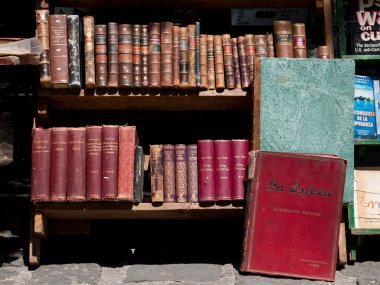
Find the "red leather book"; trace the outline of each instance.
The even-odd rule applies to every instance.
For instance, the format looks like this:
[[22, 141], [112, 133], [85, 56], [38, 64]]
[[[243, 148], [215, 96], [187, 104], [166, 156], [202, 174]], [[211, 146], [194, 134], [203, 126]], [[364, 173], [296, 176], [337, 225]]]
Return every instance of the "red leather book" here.
[[134, 193], [133, 194], [134, 184], [134, 179], [135, 147], [139, 142], [135, 126], [119, 126], [119, 146], [118, 179], [118, 200], [133, 201]]
[[107, 73], [108, 69], [107, 68], [107, 26], [105, 25], [95, 25], [95, 79], [97, 88], [103, 88], [107, 87], [108, 74]]
[[173, 26], [173, 87], [178, 88], [180, 83], [180, 43], [179, 26]]
[[132, 34], [132, 50], [133, 58], [132, 56], [133, 70], [133, 87], [141, 87], [141, 25], [137, 24], [135, 24], [131, 27], [133, 27]]
[[231, 140], [215, 140], [214, 143], [215, 182], [216, 196], [216, 201], [227, 201], [232, 199], [232, 192], [231, 161]]
[[232, 200], [244, 200], [245, 195], [244, 194], [244, 183], [246, 176], [246, 170], [248, 163], [248, 153], [249, 151], [248, 140], [231, 140], [231, 165], [232, 187]]
[[132, 87], [133, 85], [133, 61], [132, 56], [133, 58], [132, 51], [132, 25], [128, 24], [120, 24], [118, 32], [118, 51], [119, 55], [118, 56], [119, 68], [118, 72], [119, 76], [119, 88]]
[[182, 203], [186, 203], [188, 199], [187, 178], [187, 158], [186, 145], [182, 144], [179, 144], [175, 145], [175, 174], [176, 180], [175, 178], [176, 184], [175, 182], [176, 198], [176, 202]]
[[141, 86], [144, 87], [149, 87], [149, 42], [148, 25], [141, 25]]
[[66, 201], [66, 189], [67, 161], [68, 139], [68, 132], [67, 128], [61, 127], [63, 128], [51, 128], [51, 159], [50, 182], [50, 191], [51, 201]]
[[154, 22], [156, 23], [149, 23], [149, 28], [148, 32], [149, 36], [149, 58], [148, 56], [149, 62], [149, 87], [156, 88], [160, 87], [161, 79], [160, 74], [161, 76], [161, 40], [160, 23]]
[[172, 203], [176, 202], [176, 192], [175, 187], [176, 183], [175, 178], [175, 160], [174, 145], [166, 144], [165, 145], [164, 143], [162, 152], [163, 154], [163, 162], [164, 196], [164, 202], [167, 203]]
[[31, 181], [31, 200], [36, 202], [37, 201], [49, 201], [50, 197], [50, 169], [51, 147], [51, 129], [35, 128], [32, 134], [32, 158]]
[[197, 145], [195, 144], [189, 144], [191, 145], [187, 145], [187, 174], [188, 202], [196, 203], [199, 201], [198, 188], [198, 174]]
[[161, 87], [173, 87], [173, 23], [169, 22], [161, 22]]
[[347, 161], [338, 157], [326, 155], [286, 153], [259, 151], [249, 163], [249, 176], [252, 180], [248, 189], [246, 205], [245, 235], [243, 245], [241, 271], [284, 276], [332, 281], [335, 279], [339, 231]]
[[82, 201], [86, 199], [86, 128], [83, 127], [79, 128], [68, 128], [68, 139], [67, 162], [67, 201]]
[[101, 176], [102, 158], [102, 151], [101, 153], [102, 145], [102, 126], [87, 126], [86, 129], [86, 174], [87, 196], [87, 200], [101, 200], [101, 184], [102, 180]]
[[198, 168], [199, 190], [199, 201], [204, 202], [215, 201], [215, 189], [214, 166], [214, 153], [213, 140], [199, 140], [197, 144], [198, 148]]
[[118, 196], [118, 176], [117, 178], [118, 170], [118, 152], [119, 130], [119, 126], [109, 125], [103, 125], [102, 128], [102, 186], [102, 200], [116, 200]]

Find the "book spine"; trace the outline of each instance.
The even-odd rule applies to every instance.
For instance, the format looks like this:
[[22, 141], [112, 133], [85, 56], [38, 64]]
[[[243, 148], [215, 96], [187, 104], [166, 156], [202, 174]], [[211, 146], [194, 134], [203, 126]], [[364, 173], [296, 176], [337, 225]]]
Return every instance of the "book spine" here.
[[214, 38], [214, 45], [215, 75], [216, 89], [223, 89], [225, 88], [224, 69], [223, 52], [222, 41], [222, 37], [219, 35], [215, 35]]
[[150, 145], [150, 158], [151, 192], [152, 202], [164, 202], [163, 179], [163, 165], [162, 150], [163, 146], [161, 145]]
[[238, 39], [238, 51], [240, 64], [240, 68], [241, 80], [242, 88], [248, 88], [250, 83], [249, 76], [248, 66], [246, 53], [245, 44], [245, 37], [243, 36], [239, 36]]
[[127, 88], [133, 86], [133, 74], [132, 69], [133, 71], [132, 54], [132, 25], [128, 24], [120, 24], [118, 33], [119, 37], [118, 42], [118, 53], [119, 53], [118, 57], [119, 67], [118, 71], [119, 75], [119, 88]]
[[32, 157], [31, 180], [31, 200], [36, 202], [37, 201], [49, 201], [50, 197], [50, 175], [51, 153], [51, 129], [35, 128], [32, 135]]
[[141, 28], [141, 86], [144, 87], [149, 87], [149, 42], [148, 25], [142, 25]]
[[276, 54], [276, 57], [281, 58], [293, 58], [293, 49], [292, 28], [292, 23], [289, 21], [275, 21], [273, 22], [274, 34], [274, 38]]
[[102, 195], [101, 194], [102, 172], [102, 126], [87, 126], [86, 129], [86, 174], [87, 196], [87, 200], [101, 200]]
[[200, 83], [200, 88], [203, 89], [207, 89], [208, 87], [208, 73], [207, 60], [208, 62], [207, 55], [207, 35], [203, 34], [201, 35], [200, 36]]
[[50, 32], [49, 34], [50, 38], [51, 68], [51, 78], [52, 84], [54, 88], [67, 88], [69, 83], [68, 68], [67, 30], [67, 15], [49, 15]]
[[198, 190], [198, 168], [197, 149], [197, 145], [195, 144], [190, 144], [192, 145], [187, 145], [187, 166], [188, 198], [188, 202], [196, 203], [199, 201]]
[[214, 36], [212, 35], [207, 35], [207, 73], [208, 85], [208, 89], [213, 90], [215, 89], [215, 72], [214, 65], [215, 67], [214, 52]]
[[39, 66], [40, 76], [40, 80], [42, 87], [47, 88], [52, 88], [51, 80], [50, 59], [49, 29], [49, 10], [36, 10], [36, 15], [37, 37], [41, 41], [43, 49], [40, 57]]
[[102, 186], [102, 200], [116, 200], [118, 195], [118, 179], [117, 175], [118, 171], [118, 155], [119, 127], [111, 125], [103, 125], [102, 128]]
[[187, 30], [188, 28], [188, 68], [189, 88], [196, 88], [196, 30], [195, 25], [188, 25]]
[[267, 57], [272, 58], [276, 57], [275, 56], [274, 49], [273, 38], [273, 34], [267, 34]]
[[160, 87], [161, 80], [161, 76], [160, 69], [161, 65], [160, 56], [161, 52], [160, 29], [160, 23], [150, 23], [149, 26], [149, 88], [156, 88]]
[[215, 174], [216, 201], [228, 201], [232, 199], [231, 168], [231, 141], [227, 140], [215, 140], [214, 142]]
[[175, 145], [175, 184], [176, 198], [176, 202], [181, 203], [186, 203], [188, 200], [187, 177], [187, 156], [186, 145], [182, 144], [179, 144]]
[[235, 87], [241, 89], [242, 87], [241, 83], [240, 68], [239, 57], [238, 53], [237, 38], [231, 38], [231, 42], [233, 61], [233, 71], [234, 75]]
[[318, 58], [323, 59], [330, 59], [334, 57], [330, 54], [330, 52], [329, 47], [327, 46], [319, 46], [318, 49]]
[[176, 189], [175, 164], [175, 160], [174, 145], [166, 144], [164, 145], [163, 146], [163, 169], [164, 175], [163, 173], [164, 183], [164, 202], [167, 203], [171, 203], [176, 202]]
[[188, 31], [187, 27], [180, 27], [179, 30], [180, 50], [180, 87], [183, 88], [187, 88], [189, 85], [189, 76], [188, 71], [189, 67], [188, 56]]
[[199, 140], [197, 146], [198, 144], [198, 167], [199, 189], [199, 202], [206, 202], [215, 201], [216, 196], [215, 195], [215, 189], [214, 152], [213, 140]]
[[223, 49], [224, 63], [225, 73], [226, 87], [229, 89], [234, 89], [235, 87], [234, 74], [233, 61], [233, 57], [231, 43], [231, 38], [229, 34], [226, 34], [222, 35], [222, 41]]
[[196, 34], [196, 87], [199, 88], [200, 88], [201, 81], [200, 62], [200, 22], [196, 22], [195, 24]]
[[246, 170], [248, 163], [248, 151], [249, 153], [248, 144], [248, 140], [231, 140], [231, 166], [232, 188], [232, 200], [244, 200], [244, 182], [246, 178]]
[[265, 35], [257, 35], [254, 37], [255, 51], [255, 57], [267, 57], [267, 36]]
[[107, 81], [108, 77], [107, 72], [107, 25], [95, 25], [95, 70], [96, 88], [103, 88], [107, 87]]
[[67, 128], [51, 128], [51, 159], [50, 166], [51, 164], [50, 177], [50, 197], [51, 201], [65, 201], [66, 199], [67, 158], [68, 152], [68, 132]]
[[305, 24], [301, 23], [296, 23], [292, 25], [293, 43], [293, 49], [294, 57], [297, 58], [306, 58], [307, 56], [306, 39], [306, 35]]
[[68, 43], [68, 57], [69, 79], [69, 88], [81, 88], [81, 80], [80, 59], [80, 55], [79, 32], [79, 15], [67, 15]]
[[119, 139], [118, 172], [118, 200], [133, 201], [134, 195], [133, 191], [134, 187], [134, 180], [135, 148], [138, 143], [138, 139], [136, 129], [136, 127], [132, 126], [119, 126]]
[[86, 128], [80, 127], [82, 128], [68, 128], [68, 140], [67, 163], [67, 201], [84, 201], [86, 198], [86, 137]]
[[180, 84], [180, 37], [179, 26], [173, 26], [173, 87], [178, 88], [179, 88]]
[[95, 88], [95, 62], [94, 39], [94, 20], [93, 16], [84, 16], [83, 19], [84, 40], [85, 74], [85, 87], [89, 89]]
[[134, 170], [134, 181], [133, 200], [136, 204], [137, 203], [143, 202], [143, 191], [144, 171], [144, 155], [143, 150], [141, 146], [137, 146], [135, 147]]
[[132, 49], [133, 55], [132, 59], [133, 67], [133, 87], [141, 87], [141, 35], [141, 25], [137, 24], [133, 24], [132, 41]]
[[253, 86], [254, 76], [254, 64], [255, 52], [254, 39], [254, 35], [250, 34], [246, 34], [248, 35], [245, 35], [245, 44], [247, 63], [249, 80], [250, 84], [252, 84]]
[[118, 24], [113, 22], [109, 22], [111, 23], [108, 23], [107, 30], [108, 34], [107, 38], [108, 48], [107, 46], [108, 55], [107, 60], [108, 58], [108, 77], [107, 84], [109, 88], [117, 88], [118, 86]]
[[161, 87], [173, 87], [173, 61], [172, 56], [173, 58], [173, 23], [169, 22], [162, 22], [161, 25]]

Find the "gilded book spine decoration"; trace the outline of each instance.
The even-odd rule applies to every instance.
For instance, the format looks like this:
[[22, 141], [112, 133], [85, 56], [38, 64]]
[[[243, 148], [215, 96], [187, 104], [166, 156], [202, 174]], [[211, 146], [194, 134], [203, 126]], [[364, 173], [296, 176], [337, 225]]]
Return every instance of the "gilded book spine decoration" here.
[[231, 38], [231, 42], [233, 61], [233, 71], [235, 84], [236, 88], [242, 88], [241, 82], [240, 67], [239, 56], [238, 51], [237, 38]]
[[187, 30], [188, 28], [188, 66], [189, 84], [189, 88], [196, 88], [196, 29], [195, 25], [188, 25]]
[[128, 24], [120, 24], [118, 28], [118, 58], [119, 66], [118, 70], [119, 78], [119, 88], [127, 88], [133, 86], [133, 74], [132, 69], [133, 71], [132, 50], [132, 25]]
[[235, 87], [234, 75], [233, 60], [232, 49], [231, 42], [231, 38], [229, 34], [223, 34], [222, 37], [223, 52], [224, 58], [224, 67], [226, 83], [226, 87], [229, 89], [234, 89]]
[[140, 45], [141, 39], [141, 25], [137, 24], [135, 24], [134, 26], [133, 24], [132, 42], [132, 46], [133, 56], [132, 60], [133, 66], [133, 87], [141, 87], [141, 43]]
[[173, 26], [173, 87], [178, 88], [180, 85], [180, 30], [179, 26]]
[[249, 79], [250, 84], [253, 84], [254, 78], [254, 62], [255, 54], [254, 35], [252, 34], [248, 34], [246, 35], [245, 36], [245, 43], [244, 41], [246, 51], [246, 55], [248, 71]]
[[164, 146], [163, 144], [163, 164], [164, 178], [164, 202], [172, 203], [176, 202], [176, 190], [175, 163], [175, 158], [174, 145], [169, 144], [165, 144]]
[[198, 192], [198, 170], [197, 149], [197, 145], [195, 144], [190, 144], [192, 145], [187, 145], [187, 174], [188, 202], [196, 203], [199, 201]]
[[84, 41], [85, 77], [85, 84], [86, 88], [90, 89], [95, 88], [95, 61], [94, 38], [94, 18], [91, 16], [84, 16], [83, 19]]
[[188, 58], [188, 29], [185, 27], [181, 27], [179, 28], [180, 50], [180, 87], [185, 88], [189, 86], [189, 75], [188, 71], [189, 67]]
[[160, 203], [164, 202], [164, 193], [163, 168], [162, 145], [150, 145], [150, 161], [151, 183], [151, 190], [152, 202], [160, 202]]
[[161, 62], [160, 59], [161, 50], [160, 31], [160, 23], [150, 23], [149, 26], [149, 87], [156, 88], [160, 87], [161, 80], [160, 75]]
[[173, 23], [169, 22], [162, 22], [161, 25], [161, 87], [173, 87]]
[[141, 25], [141, 47], [140, 45], [141, 51], [141, 86], [144, 87], [149, 87], [149, 40], [148, 29], [148, 25]]
[[276, 53], [276, 57], [281, 58], [293, 58], [293, 48], [292, 27], [292, 23], [289, 21], [275, 21], [273, 22], [274, 34], [274, 38]]
[[266, 57], [267, 57], [267, 36], [265, 35], [257, 35], [254, 37], [255, 51], [255, 57], [261, 57], [259, 58]]
[[305, 58], [307, 57], [306, 38], [305, 24], [301, 23], [294, 23], [292, 27], [293, 37], [293, 41], [294, 57], [297, 58]]
[[96, 88], [103, 88], [107, 87], [107, 81], [108, 77], [107, 72], [107, 25], [95, 25], [95, 68]]
[[214, 38], [214, 51], [215, 71], [215, 81], [216, 89], [223, 89], [225, 88], [224, 67], [223, 55], [222, 38], [220, 35], [215, 35]]
[[207, 60], [208, 62], [207, 55], [207, 35], [203, 34], [201, 35], [200, 36], [200, 88], [203, 89], [207, 89], [208, 87], [208, 69]]
[[176, 184], [176, 202], [184, 203], [187, 202], [188, 197], [187, 180], [187, 156], [186, 145], [182, 144], [179, 144], [175, 145], [175, 174], [176, 180], [175, 178]]
[[214, 64], [215, 66], [214, 51], [214, 39], [213, 35], [207, 35], [207, 71], [208, 85], [208, 89], [212, 90], [215, 89], [215, 69]]
[[40, 56], [39, 68], [40, 70], [40, 80], [41, 84], [44, 88], [48, 88], [52, 87], [51, 82], [50, 59], [50, 55], [49, 32], [49, 10], [36, 10], [36, 15], [37, 35], [38, 39], [42, 42], [43, 50]]
[[200, 62], [200, 22], [196, 22], [195, 24], [196, 32], [196, 87], [199, 88], [200, 88], [201, 81]]
[[107, 84], [109, 88], [117, 88], [118, 86], [118, 77], [119, 79], [118, 72], [118, 24], [113, 22], [109, 22], [107, 26], [108, 35], [107, 39], [108, 47], [107, 45], [108, 59], [107, 57], [108, 63], [108, 77]]

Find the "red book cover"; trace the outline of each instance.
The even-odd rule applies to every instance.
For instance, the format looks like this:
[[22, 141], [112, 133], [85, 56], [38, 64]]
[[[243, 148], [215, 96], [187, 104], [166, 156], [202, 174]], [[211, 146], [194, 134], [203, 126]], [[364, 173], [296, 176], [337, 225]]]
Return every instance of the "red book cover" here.
[[109, 125], [103, 125], [102, 128], [102, 192], [102, 200], [116, 200], [118, 196], [118, 176], [117, 178], [118, 170], [118, 153], [119, 131], [119, 126]]
[[50, 169], [51, 147], [51, 129], [35, 128], [32, 134], [32, 158], [31, 181], [31, 201], [49, 201], [50, 197]]
[[135, 147], [139, 142], [135, 126], [119, 126], [119, 137], [118, 176], [118, 199], [132, 202], [134, 196], [133, 192], [134, 186], [134, 179]]
[[246, 176], [246, 170], [248, 163], [248, 155], [249, 149], [248, 144], [248, 140], [231, 140], [231, 165], [232, 187], [232, 200], [244, 200], [244, 183]]
[[176, 201], [176, 180], [175, 173], [176, 175], [175, 166], [175, 158], [174, 145], [168, 144], [164, 144], [162, 149], [163, 171], [163, 176], [164, 202], [167, 203], [175, 203]]
[[86, 173], [87, 195], [87, 200], [101, 200], [101, 180], [102, 182], [101, 174], [102, 158], [101, 154], [102, 140], [102, 126], [87, 126], [86, 129]]
[[248, 189], [246, 205], [245, 235], [243, 245], [241, 271], [248, 272], [332, 281], [335, 279], [339, 231], [347, 161], [338, 157], [326, 155], [285, 153], [258, 151], [250, 161], [249, 172], [249, 178], [253, 178]]
[[215, 178], [216, 200], [219, 201], [227, 201], [232, 200], [232, 192], [231, 161], [231, 140], [214, 140], [214, 158]]
[[200, 202], [206, 202], [215, 201], [215, 189], [214, 166], [214, 151], [213, 140], [198, 140], [198, 165], [199, 199]]
[[51, 128], [51, 159], [50, 182], [50, 191], [51, 201], [66, 201], [66, 189], [67, 161], [68, 139], [68, 132], [67, 128], [64, 127], [60, 128]]
[[86, 128], [83, 127], [79, 128], [68, 128], [68, 140], [67, 163], [67, 201], [81, 201], [85, 200], [86, 196]]

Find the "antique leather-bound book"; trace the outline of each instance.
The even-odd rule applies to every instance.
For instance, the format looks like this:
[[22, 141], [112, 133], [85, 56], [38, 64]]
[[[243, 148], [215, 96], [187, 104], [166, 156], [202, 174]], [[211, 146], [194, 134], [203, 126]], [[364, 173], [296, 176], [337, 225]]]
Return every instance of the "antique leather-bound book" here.
[[196, 203], [199, 201], [198, 188], [198, 168], [197, 145], [195, 144], [189, 144], [191, 145], [187, 145], [186, 152], [187, 150], [187, 178], [188, 198], [188, 202]]
[[141, 86], [144, 87], [149, 87], [149, 42], [148, 25], [141, 25], [141, 40], [140, 44], [141, 52]]
[[162, 152], [163, 158], [163, 172], [164, 194], [164, 202], [167, 203], [172, 203], [176, 202], [176, 179], [175, 160], [175, 156], [174, 145], [169, 144], [165, 144], [164, 143]]
[[95, 60], [94, 37], [94, 20], [93, 16], [84, 16], [83, 19], [84, 41], [84, 55], [85, 77], [85, 87], [89, 89], [95, 88]]
[[198, 145], [198, 168], [199, 190], [199, 202], [206, 202], [215, 201], [216, 198], [215, 193], [215, 184], [214, 155], [214, 151], [213, 140], [198, 140], [197, 147]]
[[119, 88], [125, 88], [133, 86], [133, 79], [132, 46], [132, 25], [128, 24], [120, 24], [118, 30], [118, 53], [119, 53], [118, 57], [119, 67], [118, 71], [119, 75]]
[[243, 36], [239, 36], [237, 40], [238, 42], [238, 50], [240, 67], [240, 71], [242, 88], [246, 88], [249, 87], [250, 82], [249, 77], [248, 65], [247, 60], [245, 45], [245, 37]]
[[288, 21], [275, 21], [273, 22], [274, 34], [274, 39], [275, 45], [276, 57], [281, 58], [293, 58], [293, 49], [292, 26], [292, 22]]
[[133, 67], [133, 87], [141, 87], [141, 42], [141, 25], [137, 24], [134, 24], [132, 28], [132, 49], [133, 55], [132, 59]]
[[231, 140], [231, 169], [232, 191], [232, 199], [236, 201], [237, 200], [244, 200], [245, 196], [244, 186], [244, 182], [246, 178], [246, 170], [248, 163], [248, 153], [249, 151], [248, 140], [240, 139], [242, 140], [236, 139]]
[[49, 25], [50, 31], [49, 35], [50, 39], [50, 48], [51, 76], [51, 81], [54, 88], [67, 88], [69, 85], [68, 64], [67, 27], [67, 15], [49, 15]]
[[160, 57], [161, 51], [161, 42], [160, 27], [160, 23], [149, 23], [149, 58], [149, 87], [156, 88], [160, 87], [161, 79], [160, 74], [161, 76], [161, 55]]
[[255, 54], [254, 35], [252, 34], [246, 34], [244, 44], [245, 44], [246, 54], [247, 63], [249, 79], [250, 84], [252, 84], [253, 86], [254, 74], [254, 62]]
[[203, 34], [201, 35], [200, 36], [200, 88], [203, 89], [207, 89], [208, 87], [208, 80], [207, 57], [207, 35]]
[[196, 36], [196, 87], [199, 88], [200, 88], [201, 80], [200, 75], [201, 77], [200, 66], [200, 22], [196, 22], [195, 24]]
[[50, 183], [51, 151], [51, 129], [35, 128], [32, 132], [32, 156], [31, 179], [31, 200], [35, 202], [40, 201], [49, 201], [50, 197]]
[[67, 201], [84, 201], [86, 198], [86, 127], [81, 127], [79, 128], [68, 128], [68, 139], [67, 162]]
[[231, 43], [233, 62], [233, 68], [235, 87], [238, 88], [242, 88], [241, 82], [240, 69], [240, 65], [238, 51], [237, 38], [231, 38]]
[[179, 26], [174, 25], [173, 28], [173, 87], [178, 88], [180, 84], [180, 37]]
[[139, 143], [137, 132], [135, 126], [119, 126], [119, 139], [118, 172], [118, 200], [133, 201], [134, 195], [133, 191], [134, 187], [134, 182], [135, 148]]
[[176, 144], [175, 147], [175, 182], [176, 198], [176, 202], [178, 202], [182, 203], [187, 202], [188, 198], [187, 179], [187, 156], [186, 145], [182, 144]]
[[207, 73], [208, 85], [208, 89], [213, 90], [215, 89], [215, 68], [214, 49], [214, 36], [212, 35], [207, 35]]
[[68, 142], [68, 132], [67, 128], [63, 127], [58, 127], [56, 128], [51, 128], [51, 156], [50, 183], [50, 197], [51, 201], [65, 201], [66, 199], [67, 168]]
[[86, 129], [86, 176], [87, 200], [101, 200], [102, 196], [101, 190], [102, 178], [102, 126], [87, 126]]
[[232, 199], [232, 186], [231, 163], [231, 140], [214, 140], [214, 159], [215, 179], [216, 201], [228, 201]]
[[267, 57], [274, 58], [275, 56], [273, 40], [273, 34], [267, 34]]
[[255, 57], [267, 57], [267, 35], [256, 35], [254, 36], [255, 52]]
[[118, 24], [113, 22], [109, 22], [107, 26], [107, 39], [108, 47], [107, 45], [108, 58], [107, 56], [108, 64], [108, 74], [107, 72], [108, 77], [107, 84], [109, 88], [117, 88], [118, 86]]
[[179, 29], [180, 45], [180, 87], [183, 88], [187, 88], [189, 85], [189, 73], [188, 48], [188, 31], [187, 27], [180, 27]]
[[173, 30], [173, 23], [169, 22], [162, 22], [161, 25], [161, 87], [173, 87]]
[[152, 202], [164, 202], [163, 178], [163, 163], [162, 150], [163, 146], [161, 145], [150, 145], [150, 167], [151, 189], [151, 198]]
[[224, 67], [223, 55], [222, 36], [220, 35], [215, 35], [214, 38], [214, 51], [215, 71], [215, 81], [216, 89], [223, 89], [225, 88]]
[[231, 36], [228, 34], [223, 34], [222, 37], [223, 50], [224, 62], [224, 67], [226, 86], [229, 89], [234, 89], [235, 87], [234, 73], [233, 62], [233, 58], [231, 42]]
[[191, 88], [196, 88], [196, 29], [195, 25], [191, 24], [187, 26], [188, 32], [188, 73], [189, 83], [188, 87]]
[[323, 59], [330, 59], [334, 57], [330, 54], [330, 52], [329, 47], [327, 46], [319, 46], [318, 49], [318, 58]]
[[36, 10], [36, 18], [37, 34], [37, 38], [42, 42], [43, 50], [40, 56], [39, 68], [40, 72], [40, 80], [42, 87], [47, 88], [52, 88], [51, 80], [50, 59], [49, 29], [49, 10], [45, 10], [41, 9], [42, 10]]
[[102, 200], [116, 200], [118, 196], [118, 170], [119, 132], [119, 126], [111, 125], [103, 125], [102, 128], [102, 186]]
[[143, 201], [144, 170], [144, 155], [143, 150], [141, 146], [137, 146], [135, 147], [134, 170], [134, 183], [133, 194], [134, 194], [133, 198], [133, 202], [138, 203]]
[[108, 61], [107, 60], [107, 25], [95, 25], [95, 79], [97, 88], [107, 88], [107, 82], [108, 78], [107, 71], [108, 70], [107, 65]]
[[305, 24], [301, 23], [294, 23], [292, 27], [293, 45], [293, 49], [294, 57], [297, 58], [306, 58], [307, 56], [306, 39], [306, 35]]
[[292, 277], [334, 281], [335, 277], [338, 247], [339, 227], [341, 219], [342, 205], [347, 161], [332, 155], [325, 155], [258, 151], [249, 162], [249, 170], [248, 177], [250, 181], [247, 195], [242, 259], [240, 270], [246, 272], [251, 272], [272, 275], [280, 275]]
[[69, 79], [69, 88], [81, 88], [81, 76], [80, 59], [81, 55], [80, 50], [79, 27], [79, 15], [68, 15], [67, 18], [68, 40], [68, 57]]

